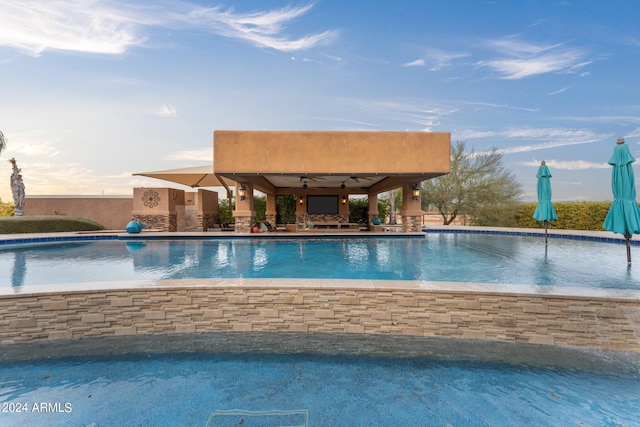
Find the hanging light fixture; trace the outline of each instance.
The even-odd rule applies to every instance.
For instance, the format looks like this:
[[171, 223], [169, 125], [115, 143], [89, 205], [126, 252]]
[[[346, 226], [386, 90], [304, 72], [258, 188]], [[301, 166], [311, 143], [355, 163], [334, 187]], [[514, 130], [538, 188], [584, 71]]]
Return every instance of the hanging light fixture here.
[[412, 188], [412, 196], [413, 200], [418, 200], [420, 196], [420, 190], [418, 186], [418, 184], [414, 184]]
[[241, 201], [244, 201], [246, 197], [246, 188], [244, 184], [241, 184], [238, 190], [238, 196], [239, 196]]

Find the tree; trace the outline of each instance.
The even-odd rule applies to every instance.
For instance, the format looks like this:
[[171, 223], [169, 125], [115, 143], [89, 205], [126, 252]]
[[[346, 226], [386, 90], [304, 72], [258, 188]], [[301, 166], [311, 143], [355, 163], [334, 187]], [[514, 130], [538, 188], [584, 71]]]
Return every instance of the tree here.
[[423, 182], [422, 187], [422, 201], [424, 206], [433, 206], [438, 210], [443, 219], [443, 224], [448, 225], [461, 215], [468, 216], [474, 225], [500, 225], [503, 219], [511, 215], [516, 207], [521, 190], [520, 185], [510, 171], [504, 168], [502, 164], [502, 155], [495, 149], [487, 153], [476, 153], [472, 150], [467, 151], [464, 142], [458, 142], [452, 147], [451, 158], [451, 173]]
[[233, 211], [235, 207], [234, 203], [225, 197], [224, 199], [218, 201], [219, 211], [219, 223], [227, 228], [229, 224], [234, 223]]
[[297, 199], [296, 195], [292, 194], [285, 195], [276, 195], [276, 223], [281, 224], [296, 224], [296, 207]]
[[255, 222], [264, 222], [266, 219], [266, 196], [254, 195], [254, 202]]
[[389, 191], [388, 195], [389, 205], [389, 224], [393, 225], [397, 224], [397, 209], [398, 193], [399, 193], [398, 189], [394, 189]]
[[5, 148], [6, 150], [6, 146], [7, 144], [6, 139], [2, 131], [0, 131], [0, 155]]
[[6, 147], [7, 143], [6, 139], [2, 131], [0, 131], [0, 154], [3, 152]]

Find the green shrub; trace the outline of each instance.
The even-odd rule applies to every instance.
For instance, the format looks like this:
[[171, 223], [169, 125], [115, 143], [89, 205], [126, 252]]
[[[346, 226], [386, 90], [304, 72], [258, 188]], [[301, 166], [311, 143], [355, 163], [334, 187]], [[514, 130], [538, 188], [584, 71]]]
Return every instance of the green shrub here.
[[296, 207], [297, 199], [296, 195], [290, 194], [286, 195], [276, 195], [276, 224], [296, 224]]
[[350, 213], [349, 216], [349, 222], [354, 223], [360, 222], [366, 224], [368, 223], [368, 199], [364, 198], [350, 198], [349, 201], [349, 209]]
[[14, 204], [0, 202], [0, 217], [10, 217], [14, 215], [15, 207], [14, 209]]
[[233, 216], [233, 210], [235, 209], [235, 205], [231, 202], [230, 202], [228, 198], [220, 199], [218, 203], [219, 213], [219, 224], [226, 226], [235, 222], [235, 218]]
[[61, 215], [45, 215], [41, 216], [4, 217], [0, 218], [0, 234], [35, 233], [63, 232], [86, 231], [93, 231], [104, 230], [103, 226], [91, 220], [87, 219]]
[[[549, 222], [549, 229], [563, 229], [582, 230], [603, 231], [602, 226], [611, 204], [610, 202], [565, 202], [561, 203], [554, 203], [557, 215], [557, 220]], [[533, 228], [544, 228], [544, 223], [536, 220], [532, 217], [538, 203], [527, 203], [519, 206], [518, 210], [514, 217], [506, 221], [504, 225], [510, 227]]]

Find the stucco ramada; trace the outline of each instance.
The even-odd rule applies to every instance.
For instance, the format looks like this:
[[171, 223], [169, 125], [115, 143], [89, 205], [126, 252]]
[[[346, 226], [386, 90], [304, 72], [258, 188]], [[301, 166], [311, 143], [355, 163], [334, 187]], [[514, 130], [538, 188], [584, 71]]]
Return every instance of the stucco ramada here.
[[[165, 231], [220, 231], [217, 188], [224, 187], [229, 198], [235, 193], [235, 232], [248, 234], [255, 223], [254, 190], [266, 195], [266, 221], [276, 226], [276, 195], [296, 195], [296, 224], [286, 224], [287, 230], [304, 231], [323, 229], [327, 231], [374, 229], [373, 223], [378, 214], [378, 196], [390, 190], [402, 189], [403, 199], [400, 215], [403, 232], [421, 231], [422, 215], [419, 187], [421, 182], [450, 172], [450, 134], [445, 132], [269, 131], [218, 130], [213, 132], [213, 157], [210, 164], [191, 167], [138, 173], [134, 174], [190, 187], [196, 191], [190, 192], [170, 187], [135, 187], [132, 198], [115, 198], [76, 196], [27, 196], [25, 211], [27, 215], [70, 215], [93, 219], [109, 229], [123, 229], [132, 218], [146, 224], [151, 229]], [[369, 224], [349, 224], [349, 200], [349, 196], [367, 196]], [[333, 205], [330, 210], [312, 209], [322, 200]]]
[[310, 196], [337, 196], [340, 202], [351, 195], [367, 195], [369, 202], [369, 217], [373, 218], [378, 215], [377, 206], [378, 194], [398, 188], [403, 189], [402, 217], [404, 231], [420, 231], [422, 215], [419, 193], [414, 191], [421, 182], [450, 172], [450, 133], [440, 132], [359, 132], [337, 131], [247, 131], [219, 130], [214, 132], [213, 170], [216, 176], [236, 182], [236, 208], [234, 214], [237, 232], [249, 232], [254, 220], [253, 189], [265, 193], [267, 200], [266, 218], [275, 223], [276, 207], [275, 196], [281, 194], [295, 194], [298, 200], [296, 215], [299, 230], [309, 223], [321, 224], [348, 223], [349, 203], [340, 203], [337, 214], [308, 213], [307, 202]]

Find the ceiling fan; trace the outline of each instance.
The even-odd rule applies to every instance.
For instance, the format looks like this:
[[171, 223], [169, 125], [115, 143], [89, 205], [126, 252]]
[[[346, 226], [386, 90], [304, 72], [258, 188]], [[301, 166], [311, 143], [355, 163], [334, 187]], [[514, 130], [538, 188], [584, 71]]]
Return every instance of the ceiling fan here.
[[358, 183], [360, 183], [360, 179], [365, 180], [369, 180], [373, 179], [373, 178], [361, 176], [362, 177], [359, 177], [355, 175], [352, 175], [348, 178], [352, 180], [353, 180]]
[[300, 182], [305, 181], [310, 181], [314, 182], [317, 180], [321, 180], [325, 179], [325, 178], [317, 176], [302, 175], [298, 177]]

